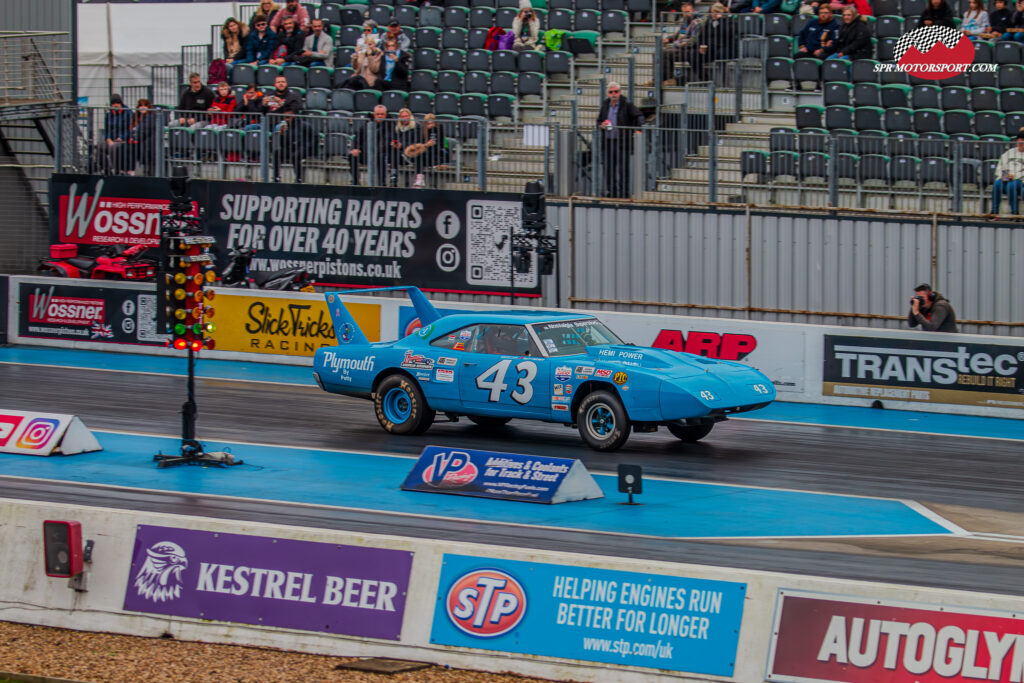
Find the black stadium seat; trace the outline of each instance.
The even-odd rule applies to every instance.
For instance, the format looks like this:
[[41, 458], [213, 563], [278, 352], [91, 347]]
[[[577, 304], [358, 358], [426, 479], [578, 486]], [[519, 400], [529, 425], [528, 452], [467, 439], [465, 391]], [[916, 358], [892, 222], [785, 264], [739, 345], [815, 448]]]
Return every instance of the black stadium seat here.
[[876, 107], [881, 106], [881, 100], [880, 87], [875, 83], [856, 83], [853, 89], [853, 101], [856, 106], [872, 106]]

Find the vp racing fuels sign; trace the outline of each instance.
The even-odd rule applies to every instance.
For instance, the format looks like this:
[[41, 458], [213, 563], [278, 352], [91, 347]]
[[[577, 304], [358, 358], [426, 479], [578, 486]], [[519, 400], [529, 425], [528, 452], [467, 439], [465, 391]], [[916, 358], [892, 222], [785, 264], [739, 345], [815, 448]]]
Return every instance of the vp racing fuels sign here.
[[1002, 345], [982, 343], [933, 341], [924, 337], [912, 340], [877, 337], [861, 337], [825, 335], [823, 378], [823, 395], [996, 407], [1024, 408], [1024, 345]]
[[[509, 233], [521, 228], [521, 199], [513, 194], [421, 190], [414, 193], [397, 194], [385, 188], [291, 185], [191, 180], [188, 187], [195, 206], [205, 209], [207, 231], [217, 239], [221, 269], [231, 248], [251, 248], [256, 251], [250, 270], [261, 272], [303, 267], [319, 283], [367, 287], [405, 284], [414, 280], [425, 290], [464, 293], [509, 292]], [[158, 245], [160, 215], [170, 200], [165, 179], [56, 174], [50, 180], [50, 242], [70, 242], [85, 245], [124, 244]], [[540, 279], [534, 262], [526, 273], [515, 273], [515, 290], [528, 296], [540, 294]]]

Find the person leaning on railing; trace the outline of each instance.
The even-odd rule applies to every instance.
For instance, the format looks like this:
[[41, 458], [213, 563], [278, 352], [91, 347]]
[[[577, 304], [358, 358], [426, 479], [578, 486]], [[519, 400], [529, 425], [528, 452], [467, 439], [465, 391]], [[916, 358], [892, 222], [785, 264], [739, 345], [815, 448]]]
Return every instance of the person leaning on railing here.
[[206, 112], [211, 107], [214, 99], [214, 93], [208, 88], [202, 84], [202, 79], [198, 73], [193, 72], [189, 76], [189, 88], [184, 91], [180, 97], [177, 117], [170, 120], [169, 127], [188, 127], [192, 129], [198, 129], [207, 126], [207, 120], [196, 112]]
[[101, 160], [108, 174], [119, 175], [124, 173], [127, 165], [127, 151], [126, 144], [130, 137], [132, 113], [123, 106], [123, 101], [120, 95], [115, 93], [110, 98], [110, 107], [105, 115], [104, 126], [104, 145], [100, 153]]
[[[141, 166], [142, 174], [146, 176], [154, 176], [156, 153], [156, 146], [162, 142], [159, 127], [159, 121], [158, 114], [153, 110], [153, 106], [149, 99], [143, 98], [138, 100], [136, 110], [133, 118], [131, 131], [132, 153], [132, 159], [131, 166], [136, 160]], [[130, 170], [128, 174], [134, 174], [134, 170]]]

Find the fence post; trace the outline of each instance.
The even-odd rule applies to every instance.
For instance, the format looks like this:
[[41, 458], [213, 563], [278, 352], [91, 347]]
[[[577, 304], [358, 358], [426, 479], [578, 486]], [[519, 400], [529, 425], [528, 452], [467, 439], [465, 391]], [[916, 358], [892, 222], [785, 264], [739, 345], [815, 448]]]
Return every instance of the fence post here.
[[592, 196], [597, 197], [601, 196], [602, 181], [603, 175], [603, 165], [604, 161], [600, 141], [600, 126], [595, 126], [593, 130], [591, 149], [593, 162], [592, 165]]
[[708, 176], [709, 185], [708, 194], [708, 199], [709, 203], [717, 203], [717, 185], [718, 155], [717, 132], [711, 129], [708, 137], [709, 149]]
[[477, 129], [477, 165], [478, 187], [481, 192], [487, 192], [488, 133], [487, 129], [488, 121], [479, 121]]
[[635, 104], [636, 100], [635, 95], [635, 59], [631, 54], [627, 60], [628, 97], [629, 101]]
[[664, 44], [661, 35], [656, 35], [653, 65], [654, 87], [656, 111], [660, 113], [662, 102], [662, 93], [664, 78], [664, 71], [663, 67], [664, 61]]
[[166, 167], [164, 131], [168, 122], [167, 118], [170, 113], [166, 110], [157, 110], [154, 112], [158, 117], [157, 121], [159, 142], [156, 146], [154, 162], [154, 173], [155, 177], [165, 177], [168, 175], [165, 171]]
[[260, 171], [262, 182], [270, 182], [269, 147], [268, 114], [261, 114], [260, 143]]
[[62, 173], [64, 168], [64, 130], [63, 132], [66, 107], [60, 106], [57, 110], [56, 115], [55, 138], [54, 169], [54, 173]]
[[828, 150], [828, 163], [827, 168], [829, 192], [829, 206], [834, 207], [838, 207], [838, 184], [837, 169], [838, 165], [837, 152], [837, 139], [833, 136], [829, 136], [827, 148]]
[[560, 196], [560, 172], [561, 144], [560, 127], [557, 121], [552, 125], [548, 123], [548, 144], [545, 150], [545, 169], [546, 185], [549, 189], [549, 194], [556, 196]]
[[735, 73], [734, 76], [734, 121], [739, 122], [742, 117], [742, 105], [743, 91], [742, 82], [743, 78], [742, 57], [734, 62]]
[[962, 208], [963, 175], [961, 166], [963, 160], [962, 149], [962, 140], [954, 140], [953, 154], [952, 201], [952, 205], [951, 209], [953, 213], [962, 213]]

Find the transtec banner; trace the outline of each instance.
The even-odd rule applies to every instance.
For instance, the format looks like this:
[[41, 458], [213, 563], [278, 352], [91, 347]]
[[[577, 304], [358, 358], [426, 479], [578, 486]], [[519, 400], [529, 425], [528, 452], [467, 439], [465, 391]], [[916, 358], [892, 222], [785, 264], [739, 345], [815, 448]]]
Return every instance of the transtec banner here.
[[435, 644], [653, 668], [729, 677], [733, 675], [746, 589], [743, 583], [445, 554], [438, 588], [430, 641]]
[[169, 336], [156, 333], [156, 302], [155, 285], [105, 286], [81, 280], [50, 279], [50, 283], [20, 282], [17, 295], [20, 302], [18, 317], [18, 334], [23, 337], [155, 346], [164, 347]]
[[124, 602], [124, 610], [392, 640], [400, 639], [413, 556], [412, 552], [144, 525], [139, 525], [137, 531]]
[[[509, 291], [509, 233], [522, 225], [520, 195], [429, 190], [401, 191], [393, 189], [190, 180], [189, 193], [195, 204], [205, 209], [208, 232], [216, 238], [222, 267], [231, 248], [255, 248], [251, 269], [258, 272], [300, 267], [310, 272], [318, 283], [357, 287], [388, 286], [414, 283], [429, 291], [480, 293]], [[50, 179], [50, 241], [84, 245], [125, 244], [159, 245], [159, 216], [171, 199], [166, 179], [55, 174]], [[540, 283], [535, 262], [527, 272], [514, 274], [517, 293], [540, 296]]]
[[919, 683], [952, 683], [983, 680], [1009, 682], [1024, 679], [1024, 620], [1017, 615], [943, 605], [886, 602], [873, 599], [820, 595], [781, 590], [776, 612], [766, 680], [799, 683], [822, 681], [842, 683], [866, 683], [878, 681], [905, 681]]
[[[334, 327], [323, 296], [309, 297], [280, 297], [249, 290], [218, 289], [215, 303], [217, 351], [228, 351], [291, 355], [312, 357], [318, 348], [337, 345]], [[347, 302], [346, 306], [371, 343], [379, 340], [381, 305]]]
[[1014, 345], [984, 343], [932, 341], [924, 333], [920, 339], [824, 335], [823, 395], [870, 398], [1024, 409], [1024, 342]]

